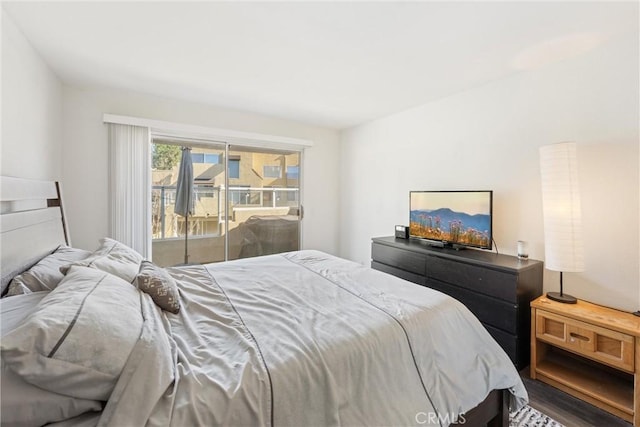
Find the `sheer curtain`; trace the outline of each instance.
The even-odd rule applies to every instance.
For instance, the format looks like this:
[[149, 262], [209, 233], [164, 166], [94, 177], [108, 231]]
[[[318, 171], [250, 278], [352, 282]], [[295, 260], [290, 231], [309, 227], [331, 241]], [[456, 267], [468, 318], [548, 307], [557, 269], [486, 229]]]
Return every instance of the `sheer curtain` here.
[[129, 246], [137, 251], [147, 259], [151, 259], [151, 237], [150, 150], [150, 128], [144, 127], [109, 123], [109, 209], [110, 233], [111, 237]]

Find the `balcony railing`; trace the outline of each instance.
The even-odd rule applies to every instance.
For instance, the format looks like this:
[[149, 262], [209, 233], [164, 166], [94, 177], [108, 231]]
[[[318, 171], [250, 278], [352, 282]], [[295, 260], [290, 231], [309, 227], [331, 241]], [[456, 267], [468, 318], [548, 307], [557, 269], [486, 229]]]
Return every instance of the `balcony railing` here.
[[[282, 215], [283, 208], [299, 208], [299, 188], [260, 188], [235, 186], [228, 189], [229, 207], [229, 222], [242, 222], [249, 214], [270, 215]], [[219, 236], [224, 234], [224, 223], [227, 219], [225, 212], [225, 186], [215, 186], [211, 184], [194, 184], [195, 202], [195, 213], [189, 216], [189, 236]], [[174, 213], [176, 186], [154, 185], [152, 189], [152, 234], [154, 240], [178, 238], [185, 234], [185, 222], [183, 217]]]

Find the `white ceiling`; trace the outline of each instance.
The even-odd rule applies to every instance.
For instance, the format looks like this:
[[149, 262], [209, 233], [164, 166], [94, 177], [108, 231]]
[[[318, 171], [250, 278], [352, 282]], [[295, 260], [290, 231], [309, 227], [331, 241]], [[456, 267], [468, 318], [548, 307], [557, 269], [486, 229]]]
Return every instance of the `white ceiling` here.
[[256, 2], [128, 2], [120, 3], [98, 2], [3, 2], [3, 8], [65, 84], [113, 87], [269, 115], [332, 128], [346, 128], [491, 82], [518, 72], [575, 56], [638, 30], [638, 3], [524, 2]]

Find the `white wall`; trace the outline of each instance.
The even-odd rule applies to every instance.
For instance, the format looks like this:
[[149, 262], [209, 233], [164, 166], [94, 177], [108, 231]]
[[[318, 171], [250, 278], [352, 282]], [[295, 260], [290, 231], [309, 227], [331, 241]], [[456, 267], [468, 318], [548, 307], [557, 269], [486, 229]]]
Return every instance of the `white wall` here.
[[[540, 193], [538, 148], [543, 145], [569, 140], [577, 141], [578, 147], [586, 258], [586, 272], [565, 274], [565, 291], [577, 297], [626, 310], [640, 309], [639, 220], [639, 104], [638, 33], [627, 39], [611, 43], [578, 57], [527, 72], [366, 124], [343, 132], [341, 150], [341, 222], [340, 255], [366, 264], [370, 263], [370, 238], [392, 234], [393, 225], [408, 223], [408, 194], [410, 190], [494, 189], [494, 236], [501, 253], [515, 254], [516, 240], [528, 240], [532, 258], [544, 260], [543, 224]], [[558, 273], [545, 271], [545, 290], [558, 290]]]
[[2, 95], [1, 132], [2, 136], [0, 174], [5, 175], [50, 180], [59, 179], [61, 175], [62, 135], [62, 84], [56, 76], [29, 43], [11, 19], [2, 8]]
[[63, 94], [64, 111], [63, 184], [65, 189], [66, 207], [71, 236], [74, 246], [82, 248], [95, 249], [98, 239], [108, 234], [108, 169], [107, 126], [102, 122], [104, 113], [133, 116], [174, 122], [282, 136], [302, 138], [312, 140], [315, 145], [305, 151], [303, 168], [305, 216], [302, 223], [303, 231], [303, 247], [317, 249], [337, 254], [338, 244], [338, 175], [332, 166], [338, 163], [339, 132], [264, 116], [221, 109], [208, 106], [112, 89], [85, 89], [65, 86]]

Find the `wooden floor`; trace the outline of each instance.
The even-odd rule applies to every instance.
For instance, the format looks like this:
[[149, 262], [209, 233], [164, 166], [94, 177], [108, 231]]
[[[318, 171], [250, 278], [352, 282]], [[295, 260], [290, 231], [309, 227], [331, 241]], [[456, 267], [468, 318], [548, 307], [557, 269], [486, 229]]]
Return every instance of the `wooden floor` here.
[[575, 398], [570, 395], [539, 381], [530, 379], [527, 369], [520, 372], [522, 378], [525, 386], [529, 394], [530, 406], [544, 413], [567, 427], [632, 427], [632, 424], [627, 422], [620, 418], [610, 414], [590, 404]]

